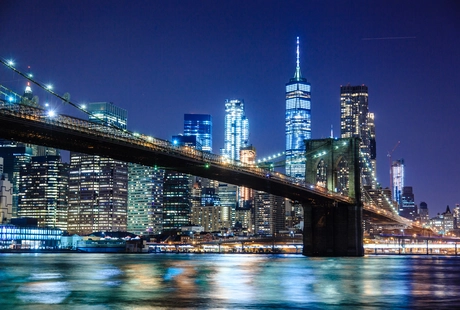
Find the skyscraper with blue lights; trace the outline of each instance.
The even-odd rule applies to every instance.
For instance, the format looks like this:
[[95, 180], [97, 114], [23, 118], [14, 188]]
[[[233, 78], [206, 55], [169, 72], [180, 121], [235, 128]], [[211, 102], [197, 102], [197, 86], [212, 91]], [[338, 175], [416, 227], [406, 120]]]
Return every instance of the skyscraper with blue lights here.
[[244, 102], [243, 100], [234, 99], [225, 101], [225, 126], [224, 147], [221, 151], [221, 154], [231, 160], [240, 160], [240, 149], [249, 145], [249, 121], [245, 115]]
[[205, 114], [184, 114], [184, 136], [196, 136], [200, 141], [202, 147], [202, 151], [208, 152], [212, 153], [212, 119], [211, 115]]
[[297, 46], [296, 53], [297, 57], [295, 74], [286, 85], [286, 108], [285, 119], [286, 141], [286, 175], [304, 180], [305, 178], [305, 145], [304, 140], [311, 138], [311, 86], [301, 74], [300, 67], [299, 37], [297, 37]]

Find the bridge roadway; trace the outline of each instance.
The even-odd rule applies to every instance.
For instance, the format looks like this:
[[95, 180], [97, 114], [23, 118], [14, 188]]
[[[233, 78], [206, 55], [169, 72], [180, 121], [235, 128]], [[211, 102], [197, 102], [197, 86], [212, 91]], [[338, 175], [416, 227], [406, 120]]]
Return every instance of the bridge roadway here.
[[[137, 163], [148, 166], [155, 166], [236, 185], [243, 186], [291, 199], [296, 201], [308, 203], [338, 202], [348, 204], [355, 203], [352, 199], [313, 185], [305, 183], [276, 172], [272, 172], [236, 161], [232, 161], [218, 155], [204, 152], [185, 146], [176, 146], [167, 141], [96, 123], [65, 115], [48, 116], [47, 111], [39, 107], [34, 107], [21, 104], [16, 104], [0, 101], [0, 138], [47, 146], [72, 151], [109, 157], [127, 162]], [[364, 203], [363, 208], [364, 212], [380, 220], [405, 224], [409, 222], [389, 211], [380, 208], [371, 203]]]

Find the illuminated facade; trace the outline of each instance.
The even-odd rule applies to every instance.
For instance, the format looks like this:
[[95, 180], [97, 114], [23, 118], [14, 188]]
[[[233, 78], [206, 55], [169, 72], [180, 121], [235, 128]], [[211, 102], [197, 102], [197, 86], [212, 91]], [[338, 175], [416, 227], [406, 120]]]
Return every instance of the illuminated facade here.
[[361, 139], [360, 146], [360, 158], [361, 180], [362, 186], [367, 186], [375, 189], [377, 184], [375, 180], [376, 152], [375, 132], [374, 117], [373, 113], [369, 113], [368, 102], [368, 88], [366, 85], [354, 86], [347, 85], [341, 87], [341, 138], [349, 138], [356, 137]]
[[81, 235], [86, 235], [93, 232], [106, 231], [110, 232], [115, 231], [126, 231], [127, 227], [127, 195], [128, 171], [126, 163], [116, 160], [95, 155], [89, 155], [80, 153], [70, 152], [69, 191], [68, 230], [71, 233], [75, 233]]
[[221, 151], [222, 155], [232, 160], [240, 160], [240, 148], [248, 146], [249, 134], [249, 122], [245, 115], [244, 104], [243, 100], [232, 99], [234, 100], [225, 100], [225, 124], [224, 147]]
[[297, 37], [297, 48], [296, 53], [297, 57], [295, 74], [286, 85], [286, 103], [285, 120], [286, 142], [286, 149], [285, 153], [286, 159], [286, 175], [304, 180], [305, 178], [305, 140], [311, 139], [311, 86], [301, 74], [300, 67], [299, 37]]
[[[128, 172], [128, 164], [119, 160], [93, 155], [71, 152], [70, 157], [69, 192], [68, 231], [72, 233], [85, 234], [102, 231], [110, 232], [127, 230]], [[105, 124], [111, 124], [119, 128], [126, 129], [127, 121], [127, 111], [108, 102], [89, 103], [87, 109], [91, 113], [89, 120], [96, 123]]]
[[399, 204], [399, 215], [406, 218], [414, 221], [417, 217], [418, 213], [417, 206], [415, 202], [412, 186], [404, 186], [403, 188], [401, 200], [402, 202], [400, 206]]
[[125, 129], [127, 128], [127, 111], [117, 106], [110, 102], [96, 102], [87, 104], [86, 110], [90, 113], [89, 117], [89, 121], [90, 121], [107, 125], [112, 125], [118, 128]]
[[393, 201], [396, 201], [400, 206], [402, 203], [402, 190], [404, 186], [404, 161], [405, 160], [401, 159], [399, 160], [393, 161], [391, 168], [392, 170], [393, 183], [392, 194]]
[[212, 153], [212, 119], [211, 115], [203, 114], [184, 114], [184, 136], [195, 136], [199, 139], [202, 146], [202, 151], [208, 152]]
[[8, 175], [3, 172], [3, 158], [0, 157], [0, 224], [5, 224], [9, 222], [12, 217], [12, 210], [13, 188], [12, 183], [8, 179]]
[[127, 228], [128, 232], [140, 235], [151, 235], [160, 234], [163, 229], [163, 186], [164, 170], [153, 167], [145, 166], [133, 163], [128, 163], [128, 205]]
[[62, 230], [67, 230], [67, 211], [68, 207], [67, 200], [68, 170], [67, 164], [61, 162], [61, 156], [33, 156], [30, 163], [24, 163], [21, 167], [18, 206], [18, 217], [32, 218], [36, 219], [39, 227], [49, 227], [58, 228]]

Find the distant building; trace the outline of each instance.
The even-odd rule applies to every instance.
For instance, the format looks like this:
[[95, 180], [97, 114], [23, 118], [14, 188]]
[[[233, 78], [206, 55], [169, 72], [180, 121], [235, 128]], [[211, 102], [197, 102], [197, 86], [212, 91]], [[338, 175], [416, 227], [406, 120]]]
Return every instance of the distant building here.
[[457, 203], [454, 209], [453, 208], [454, 224], [454, 228], [456, 229], [460, 228], [460, 205], [458, 204]]
[[212, 153], [212, 119], [211, 115], [205, 114], [184, 114], [184, 136], [195, 136], [199, 139], [202, 146], [202, 151], [208, 152]]
[[113, 126], [122, 129], [127, 129], [127, 110], [126, 110], [115, 105], [111, 102], [94, 102], [90, 103], [86, 106], [86, 110], [90, 113], [89, 117], [89, 121], [109, 126]]
[[296, 67], [294, 76], [285, 86], [286, 101], [285, 118], [286, 150], [285, 148], [286, 174], [304, 181], [305, 179], [305, 145], [304, 140], [311, 139], [311, 84], [307, 82], [307, 79], [302, 76], [300, 68], [300, 58], [299, 37], [297, 37], [296, 62]]
[[415, 205], [414, 198], [413, 190], [411, 186], [404, 186], [403, 189], [401, 200], [401, 205], [399, 205], [399, 215], [413, 221], [416, 220], [418, 214], [417, 205]]
[[426, 202], [421, 202], [419, 206], [419, 212], [420, 224], [423, 226], [428, 226], [430, 223], [429, 212], [428, 207]]
[[374, 115], [369, 112], [368, 99], [368, 88], [365, 84], [357, 86], [350, 86], [352, 85], [341, 86], [340, 92], [341, 108], [341, 138], [350, 138], [355, 137], [360, 138], [360, 162], [362, 185], [374, 188], [376, 187], [374, 166], [375, 168], [376, 152], [375, 130], [374, 119]]
[[249, 122], [245, 115], [244, 100], [233, 99], [231, 100], [226, 100], [225, 104], [224, 147], [221, 151], [222, 155], [231, 160], [240, 160], [240, 149], [249, 145]]
[[447, 234], [449, 232], [454, 230], [454, 217], [450, 210], [449, 206], [447, 206], [445, 212], [441, 214], [438, 213], [438, 215], [430, 220], [430, 225], [434, 230], [443, 235]]
[[397, 202], [399, 204], [397, 205], [402, 205], [402, 192], [404, 185], [404, 159], [400, 159], [392, 162], [391, 170], [392, 172], [392, 182], [393, 186], [392, 190], [393, 200]]
[[151, 167], [133, 163], [128, 163], [128, 198], [127, 231], [134, 234], [147, 236], [161, 234], [163, 230], [163, 184], [165, 171], [156, 167]]
[[[69, 194], [68, 232], [84, 235], [99, 231], [106, 231], [110, 232], [127, 230], [127, 209], [128, 187], [128, 164], [121, 161], [96, 155], [89, 155], [70, 151]], [[93, 122], [126, 130], [127, 122], [127, 111], [108, 102], [96, 102], [88, 104], [86, 110], [91, 113], [89, 120]]]
[[8, 179], [8, 175], [5, 173], [3, 173], [3, 158], [0, 157], [0, 224], [4, 224], [9, 223], [12, 217], [13, 192], [13, 188], [11, 183]]
[[18, 207], [18, 217], [32, 218], [36, 219], [39, 227], [49, 227], [58, 228], [62, 230], [67, 230], [67, 222], [68, 202], [67, 198], [68, 174], [68, 164], [62, 162], [60, 156], [36, 156], [32, 157], [30, 162], [22, 164], [20, 172], [20, 181]]

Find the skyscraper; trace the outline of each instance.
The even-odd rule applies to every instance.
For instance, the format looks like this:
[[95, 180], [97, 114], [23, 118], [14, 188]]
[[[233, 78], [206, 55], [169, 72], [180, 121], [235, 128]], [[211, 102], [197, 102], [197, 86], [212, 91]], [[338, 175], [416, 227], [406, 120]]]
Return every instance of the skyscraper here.
[[38, 226], [43, 227], [54, 227], [63, 230], [67, 230], [67, 216], [68, 206], [67, 201], [68, 165], [62, 162], [60, 156], [33, 156], [30, 163], [25, 163], [21, 166], [20, 175], [20, 180], [18, 207], [18, 217], [37, 218]]
[[285, 119], [286, 141], [286, 149], [285, 153], [286, 159], [286, 175], [304, 180], [305, 178], [305, 145], [304, 140], [311, 139], [311, 87], [306, 78], [302, 77], [300, 69], [300, 58], [299, 37], [297, 37], [296, 62], [296, 68], [294, 76], [286, 85], [286, 106]]
[[392, 170], [392, 178], [393, 178], [392, 182], [393, 186], [392, 191], [392, 195], [393, 201], [396, 201], [400, 206], [402, 203], [402, 190], [404, 186], [404, 159], [400, 159], [400, 160], [393, 161], [391, 168]]
[[416, 218], [418, 213], [417, 206], [415, 203], [414, 195], [413, 190], [411, 186], [404, 186], [403, 188], [402, 197], [401, 199], [402, 203], [399, 207], [399, 215], [414, 221]]
[[184, 136], [195, 136], [199, 139], [202, 146], [202, 151], [208, 152], [212, 153], [212, 119], [211, 115], [203, 114], [184, 114]]
[[[109, 158], [93, 155], [70, 152], [69, 192], [68, 230], [72, 233], [85, 234], [100, 231], [126, 231], [127, 225], [128, 169], [127, 163]], [[127, 111], [108, 102], [97, 102], [88, 104], [87, 111], [91, 113], [88, 120], [98, 123], [115, 126], [122, 129], [126, 129], [127, 121]]]
[[249, 145], [249, 122], [245, 115], [244, 102], [243, 100], [234, 99], [225, 101], [225, 126], [224, 147], [221, 151], [221, 154], [231, 160], [240, 160], [240, 149]]
[[374, 115], [369, 113], [368, 102], [368, 88], [366, 85], [354, 86], [347, 85], [341, 87], [341, 138], [347, 138], [356, 137], [361, 139], [360, 146], [360, 157], [361, 185], [376, 188], [373, 167], [375, 163], [371, 162], [376, 159], [375, 127], [374, 124]]
[[133, 163], [128, 163], [128, 204], [127, 227], [127, 231], [133, 233], [140, 235], [153, 235], [160, 234], [163, 229], [163, 182], [165, 170], [155, 167], [145, 166]]

